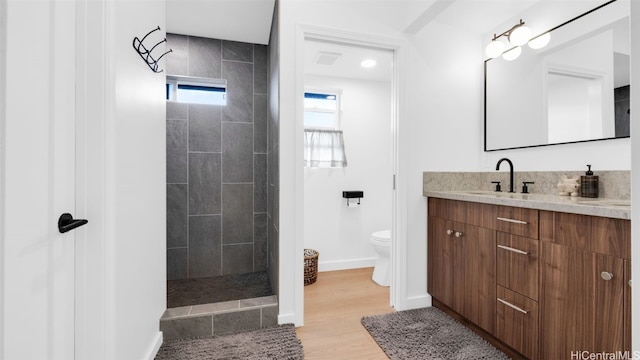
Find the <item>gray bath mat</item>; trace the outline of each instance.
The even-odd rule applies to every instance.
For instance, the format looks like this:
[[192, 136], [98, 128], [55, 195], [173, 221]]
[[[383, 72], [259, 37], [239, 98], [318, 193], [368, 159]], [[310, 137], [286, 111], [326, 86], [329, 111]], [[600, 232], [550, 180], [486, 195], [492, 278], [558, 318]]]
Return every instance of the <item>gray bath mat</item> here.
[[361, 322], [390, 359], [406, 360], [413, 359], [425, 360], [430, 359], [435, 360], [464, 359], [509, 360], [506, 355], [488, 343], [482, 338], [435, 307], [425, 308], [372, 316], [363, 317]]
[[169, 341], [165, 341], [156, 355], [155, 360], [200, 360], [243, 359], [254, 360], [263, 359], [294, 360], [303, 359], [302, 345], [295, 332], [295, 328], [292, 323], [273, 327], [227, 335]]

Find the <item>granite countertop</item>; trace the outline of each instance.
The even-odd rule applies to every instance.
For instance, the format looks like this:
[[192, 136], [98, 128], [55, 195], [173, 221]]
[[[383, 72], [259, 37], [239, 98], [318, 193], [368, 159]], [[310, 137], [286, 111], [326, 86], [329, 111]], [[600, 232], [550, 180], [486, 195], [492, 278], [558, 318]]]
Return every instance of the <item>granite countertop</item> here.
[[448, 199], [483, 203], [518, 207], [552, 211], [572, 213], [586, 215], [624, 219], [629, 220], [631, 216], [631, 209], [630, 200], [605, 198], [590, 198], [563, 196], [557, 195], [512, 193], [475, 190], [462, 190], [458, 191], [424, 191], [423, 195], [427, 197], [434, 197]]

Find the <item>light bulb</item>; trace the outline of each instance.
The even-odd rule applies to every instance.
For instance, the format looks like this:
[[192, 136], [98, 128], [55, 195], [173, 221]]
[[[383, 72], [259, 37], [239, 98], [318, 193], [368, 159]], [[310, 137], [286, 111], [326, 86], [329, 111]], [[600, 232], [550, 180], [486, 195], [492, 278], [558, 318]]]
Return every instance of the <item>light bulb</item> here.
[[533, 49], [540, 49], [546, 46], [550, 41], [550, 33], [548, 32], [531, 39], [528, 43], [529, 47]]
[[495, 58], [501, 55], [504, 50], [505, 45], [504, 44], [504, 43], [498, 40], [492, 40], [487, 46], [485, 52], [487, 57], [491, 58]]
[[515, 46], [520, 46], [526, 44], [530, 40], [531, 36], [531, 30], [527, 27], [523, 25], [517, 25], [509, 32], [508, 39], [511, 44]]
[[514, 60], [519, 57], [522, 51], [520, 45], [509, 50], [502, 54], [503, 59], [510, 61]]

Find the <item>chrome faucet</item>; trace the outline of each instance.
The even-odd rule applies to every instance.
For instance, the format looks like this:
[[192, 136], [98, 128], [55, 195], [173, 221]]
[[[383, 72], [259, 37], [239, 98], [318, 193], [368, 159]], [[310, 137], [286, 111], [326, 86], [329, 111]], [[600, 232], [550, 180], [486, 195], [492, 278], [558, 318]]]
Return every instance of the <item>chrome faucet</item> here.
[[514, 188], [513, 190], [514, 182], [514, 176], [513, 163], [507, 158], [503, 158], [498, 161], [498, 162], [496, 166], [496, 171], [498, 171], [502, 162], [505, 161], [509, 164], [510, 168], [510, 176], [509, 189], [509, 193], [514, 193]]

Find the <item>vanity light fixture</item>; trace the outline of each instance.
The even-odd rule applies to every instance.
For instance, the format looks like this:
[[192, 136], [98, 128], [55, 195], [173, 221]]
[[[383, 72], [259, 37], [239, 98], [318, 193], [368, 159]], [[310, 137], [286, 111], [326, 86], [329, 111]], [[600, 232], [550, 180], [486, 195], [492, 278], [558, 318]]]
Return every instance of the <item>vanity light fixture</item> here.
[[551, 36], [550, 32], [546, 32], [531, 39], [528, 43], [529, 47], [533, 49], [540, 49], [546, 46], [550, 41]]
[[520, 46], [526, 44], [530, 40], [531, 36], [531, 30], [525, 26], [521, 18], [520, 22], [511, 28], [508, 32], [508, 39], [511, 44], [515, 46]]
[[508, 61], [512, 61], [519, 57], [523, 49], [519, 46], [517, 46], [507, 51], [502, 54], [503, 59], [507, 60]]
[[[529, 43], [529, 46], [534, 49], [539, 49], [547, 45], [550, 39], [550, 34], [548, 32], [531, 39], [531, 30], [525, 26], [525, 22], [520, 18], [520, 22], [499, 35], [494, 34], [492, 41], [487, 46], [485, 52], [489, 58], [496, 58], [501, 55], [502, 55], [504, 59], [510, 61], [516, 59], [522, 51], [520, 46]], [[506, 44], [499, 39], [503, 36], [507, 38], [508, 42], [512, 47], [505, 52]]]

